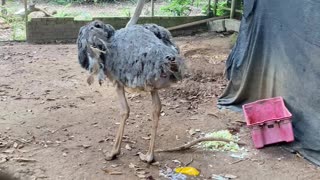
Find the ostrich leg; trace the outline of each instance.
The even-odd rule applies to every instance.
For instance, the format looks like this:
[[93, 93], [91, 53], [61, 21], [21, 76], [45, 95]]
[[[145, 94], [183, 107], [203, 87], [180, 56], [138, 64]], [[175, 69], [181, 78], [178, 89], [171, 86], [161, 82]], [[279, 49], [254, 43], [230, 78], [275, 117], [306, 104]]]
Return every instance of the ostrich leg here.
[[154, 160], [154, 151], [155, 141], [158, 124], [161, 108], [161, 102], [157, 90], [155, 90], [151, 92], [152, 100], [152, 106], [153, 110], [152, 114], [153, 118], [153, 122], [151, 134], [151, 138], [148, 152], [145, 154], [140, 153], [139, 158], [143, 161], [150, 163]]
[[117, 92], [120, 104], [120, 112], [121, 120], [120, 125], [118, 131], [116, 135], [116, 139], [113, 146], [111, 153], [107, 154], [106, 156], [106, 160], [113, 160], [116, 156], [120, 154], [120, 152], [121, 144], [124, 132], [125, 121], [128, 119], [130, 111], [125, 95], [125, 91], [123, 86], [118, 84], [117, 85], [116, 90]]

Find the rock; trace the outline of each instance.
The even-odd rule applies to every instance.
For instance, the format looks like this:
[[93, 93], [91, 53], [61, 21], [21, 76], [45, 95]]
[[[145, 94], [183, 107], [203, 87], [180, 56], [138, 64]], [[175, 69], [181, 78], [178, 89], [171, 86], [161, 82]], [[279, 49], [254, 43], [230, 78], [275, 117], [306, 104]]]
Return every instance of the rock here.
[[125, 149], [129, 151], [133, 150], [132, 149], [129, 144], [126, 144]]
[[194, 129], [190, 129], [188, 132], [191, 136], [197, 133], [196, 132]]

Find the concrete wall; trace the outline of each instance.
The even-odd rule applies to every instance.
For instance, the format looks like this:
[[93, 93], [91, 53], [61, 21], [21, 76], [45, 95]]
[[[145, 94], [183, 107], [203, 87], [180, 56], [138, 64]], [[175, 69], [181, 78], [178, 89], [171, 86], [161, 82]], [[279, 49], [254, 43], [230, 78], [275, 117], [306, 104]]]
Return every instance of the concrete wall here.
[[[75, 42], [79, 31], [80, 27], [91, 21], [75, 21], [73, 17], [56, 18], [52, 18], [33, 18], [28, 22], [27, 27], [27, 42], [32, 43], [44, 43]], [[183, 24], [200, 20], [208, 18], [205, 16], [190, 16], [188, 17], [141, 17], [138, 23], [155, 23], [162, 26], [167, 27], [171, 27]], [[95, 18], [111, 25], [117, 29], [124, 27], [129, 20], [129, 18], [125, 17], [109, 17], [99, 18]], [[179, 35], [181, 34], [185, 35], [194, 33], [203, 30], [207, 30], [207, 24], [202, 24], [204, 25], [184, 29], [172, 32], [173, 35]]]
[[239, 32], [240, 27], [240, 23], [242, 23], [238, 20], [232, 19], [224, 19], [220, 20], [212, 21], [208, 23], [208, 27], [209, 31], [221, 32], [228, 31], [232, 31]]

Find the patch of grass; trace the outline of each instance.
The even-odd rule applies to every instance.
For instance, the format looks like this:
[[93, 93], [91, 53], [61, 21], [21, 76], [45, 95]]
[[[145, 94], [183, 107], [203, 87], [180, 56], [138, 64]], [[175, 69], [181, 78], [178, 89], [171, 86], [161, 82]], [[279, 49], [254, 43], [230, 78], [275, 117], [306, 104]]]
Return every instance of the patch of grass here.
[[57, 13], [53, 16], [56, 17], [74, 17], [75, 20], [86, 20], [91, 21], [92, 19], [92, 17], [90, 13], [84, 12], [69, 12], [68, 13], [67, 8], [71, 6], [71, 3], [70, 3], [66, 5], [65, 5], [63, 9], [57, 11]]
[[13, 31], [13, 40], [18, 41], [25, 41], [26, 39], [26, 31], [25, 22], [23, 21], [21, 22], [16, 22], [12, 25]]
[[123, 8], [122, 13], [121, 11], [121, 16], [130, 17], [131, 17], [131, 13], [129, 8]]
[[161, 10], [165, 12], [169, 12], [173, 14], [175, 16], [185, 16], [190, 14], [191, 10], [191, 5], [192, 1], [190, 0], [172, 0], [169, 5], [162, 7]]
[[80, 14], [74, 17], [74, 20], [80, 20], [91, 21], [93, 18], [90, 13], [85, 12], [81, 12]]
[[13, 13], [18, 12], [19, 6], [18, 2], [8, 1], [6, 6], [3, 6], [0, 8], [5, 9], [6, 13], [1, 13], [0, 16], [1, 18], [5, 20], [5, 21], [12, 29], [12, 35], [11, 40], [20, 41], [25, 41], [26, 39], [26, 29], [25, 24], [24, 17], [18, 16]]
[[232, 48], [235, 44], [237, 40], [238, 36], [238, 34], [239, 33], [235, 32], [230, 36], [230, 48]]

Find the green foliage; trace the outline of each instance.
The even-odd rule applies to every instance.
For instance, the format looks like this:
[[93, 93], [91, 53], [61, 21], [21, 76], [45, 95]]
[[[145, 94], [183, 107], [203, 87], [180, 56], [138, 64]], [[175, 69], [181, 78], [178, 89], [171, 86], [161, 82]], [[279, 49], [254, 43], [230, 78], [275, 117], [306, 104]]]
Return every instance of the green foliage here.
[[53, 16], [56, 17], [64, 17], [73, 16], [75, 15], [71, 13], [66, 11], [69, 6], [70, 8], [71, 4], [71, 3], [67, 4], [62, 8], [64, 9], [57, 11], [57, 13]]
[[[2, 12], [4, 13], [0, 13], [0, 17], [11, 27], [12, 31], [12, 35], [11, 39], [14, 40], [18, 41], [22, 41], [26, 40], [26, 31], [24, 18], [19, 16], [15, 16], [14, 13], [15, 12], [17, 11], [17, 7], [15, 6], [13, 6], [9, 8], [9, 5], [8, 7], [0, 6], [0, 10], [1, 9], [3, 10]], [[3, 9], [5, 9], [5, 11], [4, 11]]]
[[90, 13], [84, 12], [67, 12], [66, 9], [72, 5], [70, 3], [66, 5], [62, 10], [58, 11], [57, 12], [54, 16], [55, 17], [74, 17], [75, 20], [88, 20], [88, 21], [92, 20], [92, 17]]
[[129, 8], [125, 8], [123, 9], [121, 14], [126, 17], [131, 17], [131, 13]]
[[[226, 0], [222, 1], [218, 1], [217, 6], [216, 12], [216, 16], [224, 16], [229, 14], [229, 11], [223, 9], [223, 8], [227, 8], [228, 6], [228, 1]], [[208, 5], [207, 5], [202, 8], [202, 12], [203, 14], [207, 14], [208, 12]], [[214, 6], [214, 2], [210, 7], [210, 8], [213, 12], [214, 8], [213, 10]]]
[[20, 41], [25, 41], [26, 39], [26, 30], [24, 21], [17, 21], [12, 24], [11, 25], [13, 29], [13, 33], [12, 36], [13, 40]]
[[214, 141], [210, 141], [199, 143], [201, 144], [199, 145], [208, 150], [219, 151], [223, 151], [238, 152], [240, 149], [239, 145], [235, 142], [239, 141], [239, 137], [235, 135], [233, 135], [227, 130], [219, 130], [221, 131], [212, 132], [205, 135], [205, 137], [210, 137], [228, 139], [226, 140], [234, 141], [232, 142], [226, 143], [228, 142]]
[[[230, 11], [223, 9], [226, 8], [230, 8], [231, 4], [231, 0], [220, 0], [222, 1], [218, 1], [217, 6], [216, 12], [216, 16], [226, 16], [230, 14]], [[243, 0], [236, 0], [236, 8], [239, 9], [243, 10]], [[203, 14], [207, 14], [208, 12], [208, 5], [207, 5], [202, 8], [202, 12]], [[213, 9], [214, 7], [214, 2], [210, 7], [211, 11], [215, 10]]]
[[171, 0], [170, 4], [161, 8], [161, 10], [165, 12], [169, 12], [173, 14], [175, 16], [186, 16], [190, 14], [191, 10], [192, 1], [190, 0]]
[[233, 46], [234, 46], [236, 42], [238, 37], [238, 33], [237, 32], [233, 33], [230, 37], [230, 45]]

